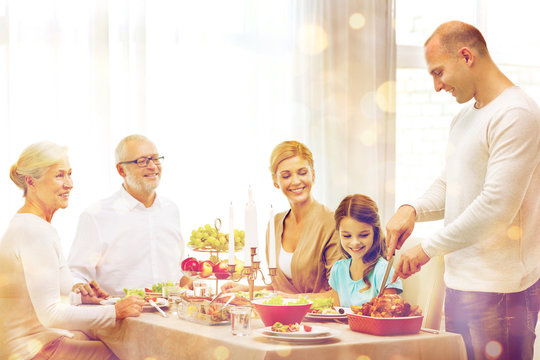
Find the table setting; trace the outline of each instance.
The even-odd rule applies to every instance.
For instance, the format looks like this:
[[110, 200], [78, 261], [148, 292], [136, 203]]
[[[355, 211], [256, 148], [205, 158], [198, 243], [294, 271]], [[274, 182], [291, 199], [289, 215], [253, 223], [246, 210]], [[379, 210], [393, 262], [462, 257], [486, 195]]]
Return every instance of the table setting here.
[[[285, 317], [267, 317], [268, 313], [261, 309], [262, 302], [272, 300], [268, 297], [267, 300], [255, 300], [251, 306], [238, 305], [234, 306], [228, 305], [227, 316], [223, 319], [215, 318], [214, 326], [207, 320], [194, 321], [185, 318], [180, 307], [175, 310], [172, 306], [161, 309], [169, 316], [163, 317], [157, 310], [151, 309], [143, 312], [140, 317], [125, 319], [109, 331], [101, 331], [96, 335], [104, 342], [122, 359], [145, 359], [149, 358], [164, 359], [282, 359], [284, 353], [289, 354], [286, 359], [303, 359], [311, 357], [318, 359], [335, 359], [337, 355], [349, 358], [364, 355], [372, 359], [387, 359], [396, 354], [407, 354], [410, 358], [467, 359], [461, 335], [443, 332], [433, 333], [425, 332], [419, 327], [411, 333], [386, 335], [374, 335], [364, 330], [355, 331], [347, 319], [318, 319], [308, 315], [309, 302], [299, 317], [296, 311], [291, 310], [296, 317], [293, 324], [288, 324]], [[289, 330], [273, 329], [277, 320], [283, 320], [282, 326]], [[289, 311], [278, 312], [290, 317]], [[303, 299], [288, 299], [284, 301], [298, 301]], [[274, 305], [282, 309], [288, 305]], [[348, 308], [346, 316], [353, 312]], [[222, 298], [231, 298], [228, 294]], [[296, 305], [289, 305], [292, 310]]]
[[[304, 359], [309, 358], [334, 360], [338, 357], [347, 358], [386, 359], [406, 354], [410, 359], [467, 359], [464, 344], [460, 335], [435, 330], [428, 332], [421, 328], [423, 317], [416, 307], [385, 296], [374, 298], [367, 306], [347, 307], [334, 306], [332, 298], [306, 297], [296, 294], [287, 294], [264, 290], [255, 290], [255, 281], [269, 285], [276, 274], [276, 264], [274, 226], [269, 226], [270, 241], [268, 270], [261, 269], [258, 249], [256, 212], [250, 189], [248, 202], [246, 206], [245, 233], [235, 229], [231, 203], [229, 218], [229, 235], [220, 233], [221, 219], [215, 219], [213, 228], [208, 224], [192, 232], [192, 249], [197, 253], [210, 253], [210, 259], [204, 260], [190, 255], [181, 263], [182, 273], [193, 278], [193, 290], [182, 289], [179, 283], [167, 281], [142, 290], [142, 296], [149, 300], [141, 316], [122, 320], [112, 329], [98, 331], [96, 335], [121, 359], [140, 360], [153, 359]], [[220, 280], [248, 282], [248, 292], [224, 293], [218, 291]], [[393, 313], [384, 304], [399, 305], [400, 313]], [[234, 254], [243, 251], [245, 261], [239, 261]], [[274, 212], [271, 206], [269, 225], [273, 223]], [[228, 260], [219, 259], [222, 252], [227, 252]], [[126, 293], [139, 291], [142, 289], [126, 289]], [[215, 280], [215, 292], [211, 284]]]

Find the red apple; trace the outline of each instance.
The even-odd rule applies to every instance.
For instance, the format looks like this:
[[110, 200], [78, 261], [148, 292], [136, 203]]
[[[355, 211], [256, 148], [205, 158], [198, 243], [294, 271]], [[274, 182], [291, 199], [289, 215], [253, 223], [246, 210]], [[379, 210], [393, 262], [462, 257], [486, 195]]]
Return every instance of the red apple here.
[[192, 257], [188, 257], [190, 258], [186, 258], [181, 264], [181, 269], [185, 271], [198, 271], [199, 263], [199, 262], [196, 258]]
[[225, 262], [221, 262], [220, 260], [220, 262], [214, 265], [213, 267], [213, 271], [216, 278], [221, 279], [225, 279], [229, 277], [228, 268], [228, 264]]
[[212, 274], [214, 265], [212, 261], [208, 260], [204, 260], [204, 261], [199, 262], [199, 268], [198, 266], [199, 275], [204, 278], [208, 277]]

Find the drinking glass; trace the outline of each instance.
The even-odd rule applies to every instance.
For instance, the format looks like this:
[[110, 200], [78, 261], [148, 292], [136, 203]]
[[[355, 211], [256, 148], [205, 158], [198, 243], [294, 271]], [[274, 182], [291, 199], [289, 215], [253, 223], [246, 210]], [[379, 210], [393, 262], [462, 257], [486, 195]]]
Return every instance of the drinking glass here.
[[199, 297], [203, 297], [210, 296], [210, 289], [207, 283], [203, 280], [197, 280], [193, 281], [193, 286], [194, 296]]
[[182, 289], [180, 286], [176, 285], [174, 286], [164, 286], [163, 289], [163, 296], [168, 299], [169, 305], [169, 311], [173, 313], [177, 311], [178, 304], [181, 298], [180, 296], [181, 296]]
[[250, 332], [251, 307], [243, 306], [233, 306], [230, 310], [232, 334], [236, 336], [249, 336]]

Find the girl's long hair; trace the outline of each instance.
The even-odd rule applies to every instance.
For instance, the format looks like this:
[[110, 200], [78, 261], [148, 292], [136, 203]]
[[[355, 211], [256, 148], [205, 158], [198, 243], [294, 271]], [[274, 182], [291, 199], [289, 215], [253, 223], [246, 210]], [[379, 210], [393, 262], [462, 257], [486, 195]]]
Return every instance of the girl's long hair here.
[[[362, 258], [363, 262], [367, 265], [363, 273], [363, 280], [366, 285], [361, 291], [365, 291], [372, 287], [367, 275], [372, 271], [378, 261], [379, 257], [383, 255], [383, 246], [385, 239], [384, 233], [381, 228], [380, 219], [378, 212], [378, 208], [375, 202], [368, 196], [360, 194], [354, 194], [348, 196], [343, 199], [337, 208], [334, 215], [337, 230], [339, 231], [341, 220], [345, 217], [351, 217], [357, 221], [371, 225], [373, 229], [373, 243], [371, 247]], [[350, 256], [342, 246], [342, 251], [346, 257]]]

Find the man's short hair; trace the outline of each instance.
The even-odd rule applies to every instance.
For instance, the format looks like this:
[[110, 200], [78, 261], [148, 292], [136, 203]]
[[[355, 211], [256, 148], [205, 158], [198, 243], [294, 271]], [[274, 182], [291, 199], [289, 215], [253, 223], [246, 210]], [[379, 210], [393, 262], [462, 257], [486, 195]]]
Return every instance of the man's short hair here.
[[138, 134], [133, 134], [128, 136], [127, 136], [120, 141], [117, 146], [115, 152], [115, 156], [116, 164], [117, 164], [123, 161], [133, 160], [135, 159], [126, 159], [127, 155], [127, 144], [131, 141], [147, 141], [153, 144], [153, 142], [149, 140], [146, 136]]
[[460, 48], [465, 47], [476, 50], [481, 56], [489, 55], [486, 41], [480, 31], [475, 27], [469, 24], [459, 21], [450, 21], [440, 25], [426, 41], [424, 47], [435, 38], [439, 38], [440, 47], [442, 51], [451, 54], [455, 54]]

